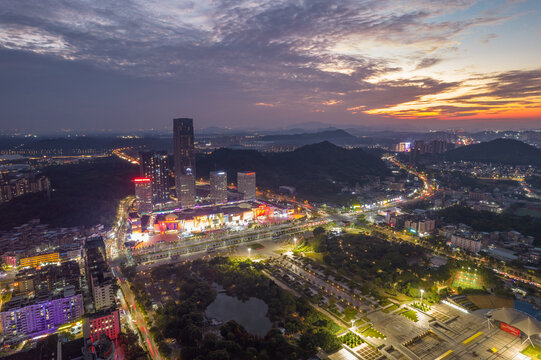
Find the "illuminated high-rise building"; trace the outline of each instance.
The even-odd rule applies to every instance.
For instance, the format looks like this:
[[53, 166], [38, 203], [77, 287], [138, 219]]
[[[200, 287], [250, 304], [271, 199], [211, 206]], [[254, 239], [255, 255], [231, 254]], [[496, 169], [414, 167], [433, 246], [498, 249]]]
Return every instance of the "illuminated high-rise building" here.
[[251, 200], [256, 199], [256, 172], [237, 172], [237, 189], [239, 193], [243, 194], [243, 200]]
[[396, 143], [394, 150], [397, 152], [409, 152], [411, 149], [411, 142], [401, 142], [397, 144]]
[[175, 180], [177, 181], [177, 189], [178, 199], [182, 208], [189, 208], [195, 206], [195, 194], [196, 190], [195, 183], [195, 176], [191, 174], [182, 175], [182, 174], [178, 177], [175, 176]]
[[173, 119], [174, 125], [173, 133], [174, 143], [174, 161], [175, 183], [177, 197], [180, 203], [183, 208], [195, 206], [195, 175], [196, 177], [195, 164], [194, 135], [193, 126], [193, 119], [184, 118]]
[[159, 204], [167, 202], [169, 198], [168, 173], [169, 173], [167, 163], [167, 152], [153, 152], [148, 151], [140, 153], [140, 176], [151, 179], [152, 189], [152, 197], [153, 205]]
[[210, 196], [214, 204], [224, 203], [227, 202], [227, 173], [223, 171], [211, 171], [210, 174]]
[[134, 179], [136, 200], [137, 211], [141, 214], [147, 213], [151, 213], [153, 208], [152, 201], [152, 182], [150, 178], [139, 177]]

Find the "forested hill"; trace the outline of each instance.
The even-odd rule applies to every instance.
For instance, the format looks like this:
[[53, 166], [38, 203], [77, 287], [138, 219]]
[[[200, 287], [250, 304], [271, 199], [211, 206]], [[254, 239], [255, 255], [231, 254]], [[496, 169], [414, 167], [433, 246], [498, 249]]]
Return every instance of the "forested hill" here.
[[236, 181], [236, 172], [249, 170], [257, 172], [257, 180], [258, 186], [274, 189], [281, 185], [290, 185], [296, 187], [300, 194], [307, 194], [316, 191], [329, 193], [339, 191], [340, 187], [337, 183], [343, 183], [354, 184], [361, 181], [364, 175], [384, 176], [391, 174], [383, 161], [359, 148], [351, 149], [345, 149], [326, 141], [320, 143], [304, 146], [291, 152], [275, 153], [264, 153], [252, 150], [242, 150], [220, 149], [209, 155], [199, 157], [197, 161], [197, 176], [207, 178], [211, 170], [224, 170], [228, 171], [229, 182]]
[[452, 161], [471, 161], [497, 163], [517, 165], [532, 165], [541, 166], [541, 150], [537, 148], [517, 140], [507, 139], [497, 139], [491, 141], [458, 148], [447, 152], [442, 155], [444, 159]]

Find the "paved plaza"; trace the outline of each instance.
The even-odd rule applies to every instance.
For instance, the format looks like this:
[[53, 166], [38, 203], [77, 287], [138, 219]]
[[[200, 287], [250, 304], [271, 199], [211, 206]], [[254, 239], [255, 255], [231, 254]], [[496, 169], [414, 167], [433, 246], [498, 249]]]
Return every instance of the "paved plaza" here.
[[[529, 359], [520, 353], [528, 345], [522, 343], [521, 339], [503, 331], [494, 326], [489, 326], [485, 319], [474, 314], [461, 311], [443, 303], [432, 305], [430, 310], [425, 313], [404, 305], [389, 314], [379, 310], [373, 311], [367, 314], [373, 327], [385, 335], [384, 339], [369, 338], [353, 330], [366, 342], [354, 349], [356, 359], [367, 360], [381, 359], [398, 360], [455, 360], [464, 359], [491, 360], [495, 359], [524, 360]], [[406, 309], [416, 311], [418, 321], [411, 320], [400, 314]]]
[[358, 358], [347, 350], [346, 349], [342, 349], [337, 352], [333, 354], [329, 355], [329, 359], [332, 360], [358, 360]]
[[369, 360], [382, 360], [387, 358], [377, 349], [365, 343], [358, 347], [356, 351], [359, 356], [364, 359]]

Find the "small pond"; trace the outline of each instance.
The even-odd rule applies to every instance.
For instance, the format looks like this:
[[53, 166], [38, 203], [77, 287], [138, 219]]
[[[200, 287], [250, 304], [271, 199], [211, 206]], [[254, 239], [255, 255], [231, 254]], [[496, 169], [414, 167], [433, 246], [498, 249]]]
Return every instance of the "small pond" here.
[[266, 315], [268, 310], [267, 304], [262, 300], [253, 297], [244, 302], [235, 297], [231, 297], [225, 293], [218, 293], [216, 298], [207, 308], [205, 312], [207, 317], [216, 319], [223, 322], [234, 320], [241, 325], [250, 333], [262, 337], [266, 335], [271, 328], [272, 324]]

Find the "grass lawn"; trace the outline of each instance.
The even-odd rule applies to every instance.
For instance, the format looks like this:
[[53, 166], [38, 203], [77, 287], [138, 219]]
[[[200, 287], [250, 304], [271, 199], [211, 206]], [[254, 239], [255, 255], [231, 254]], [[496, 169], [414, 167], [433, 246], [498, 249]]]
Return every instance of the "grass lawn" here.
[[375, 338], [385, 339], [386, 337], [384, 334], [377, 330], [372, 327], [370, 327], [362, 332], [361, 334], [364, 336], [368, 337]]
[[355, 326], [359, 326], [363, 324], [364, 323], [369, 323], [370, 321], [370, 319], [366, 316], [362, 318], [355, 321]]
[[264, 246], [263, 245], [259, 243], [254, 243], [256, 244], [251, 244], [250, 247], [252, 250], [260, 250], [264, 248]]
[[[395, 295], [391, 296], [391, 298], [395, 300], [400, 303], [404, 303], [412, 301], [413, 298], [410, 297], [402, 293], [398, 292]], [[389, 294], [387, 293], [386, 289], [381, 288], [377, 288], [376, 290], [378, 294], [381, 298], [390, 298]], [[367, 280], [361, 280], [361, 282], [359, 283], [361, 283]]]
[[307, 252], [303, 254], [305, 255], [305, 256], [314, 260], [318, 262], [323, 263], [323, 258], [324, 254], [323, 253]]
[[399, 307], [395, 304], [392, 305], [382, 310], [385, 313], [389, 313], [394, 311], [398, 309]]
[[541, 347], [539, 346], [537, 346], [529, 345], [526, 349], [521, 352], [522, 354], [527, 356], [531, 358], [532, 359], [541, 359]]
[[334, 334], [337, 335], [341, 334], [347, 331], [348, 331], [348, 329], [339, 325], [335, 323], [334, 322], [335, 326], [334, 325], [332, 329], [328, 329], [332, 331], [331, 332], [336, 329], [336, 331], [334, 331]]
[[368, 324], [365, 325], [357, 329], [356, 328], [357, 332], [361, 333], [371, 327], [372, 325], [368, 323]]
[[418, 322], [418, 317], [417, 312], [412, 310], [407, 310], [409, 311], [402, 312], [399, 314], [415, 322]]
[[312, 247], [310, 244], [303, 240], [303, 241], [292, 248], [293, 252], [297, 254], [299, 253], [312, 252]]

